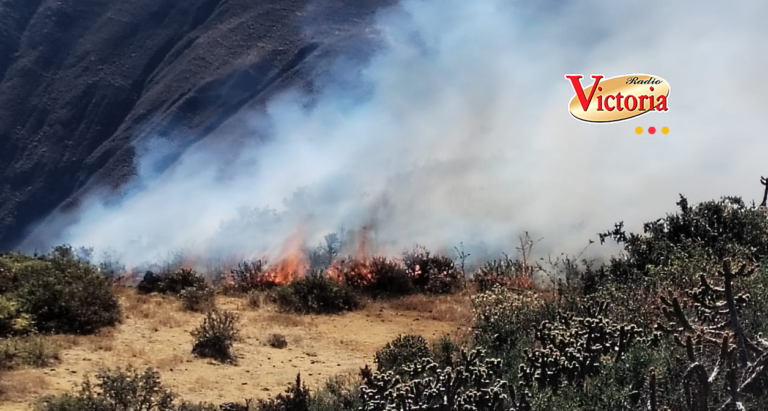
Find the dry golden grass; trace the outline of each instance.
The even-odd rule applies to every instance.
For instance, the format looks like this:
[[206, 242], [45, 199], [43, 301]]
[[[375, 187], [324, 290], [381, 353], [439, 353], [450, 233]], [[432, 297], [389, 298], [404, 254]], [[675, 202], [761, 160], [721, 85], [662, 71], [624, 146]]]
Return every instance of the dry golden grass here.
[[[202, 322], [203, 314], [184, 312], [176, 299], [162, 296], [143, 296], [130, 289], [120, 289], [119, 296], [123, 312], [123, 321], [113, 329], [89, 337], [56, 337], [62, 348], [60, 364], [48, 369], [15, 371], [4, 375], [5, 384], [13, 384], [15, 394], [0, 403], [0, 411], [27, 409], [40, 395], [65, 393], [80, 384], [86, 375], [94, 375], [99, 369], [132, 366], [139, 368], [151, 366], [159, 370], [164, 383], [186, 400], [220, 402], [241, 400], [246, 397], [261, 398], [283, 391], [286, 385], [294, 380], [299, 371], [309, 388], [315, 388], [337, 373], [354, 375], [366, 364], [372, 364], [373, 354], [385, 344], [400, 334], [420, 334], [429, 339], [434, 339], [468, 325], [463, 316], [469, 311], [467, 299], [460, 296], [425, 297], [417, 296], [386, 302], [372, 302], [360, 311], [330, 316], [307, 315], [303, 316], [281, 313], [264, 301], [258, 309], [251, 308], [245, 298], [218, 296], [217, 303], [218, 308], [235, 311], [239, 315], [242, 341], [234, 345], [238, 366], [224, 365], [191, 356], [192, 340], [190, 332]], [[267, 344], [270, 334], [283, 334], [289, 344], [283, 349], [274, 349]]]
[[0, 401], [5, 402], [16, 402], [38, 397], [48, 389], [49, 385], [48, 381], [43, 373], [37, 370], [22, 370], [9, 373], [4, 373], [0, 378]]
[[427, 318], [437, 321], [453, 322], [458, 323], [468, 323], [472, 317], [472, 311], [468, 296], [461, 294], [433, 296], [420, 294], [402, 297], [402, 298], [391, 300], [381, 303], [380, 306], [393, 311], [405, 311], [419, 313], [423, 314]]

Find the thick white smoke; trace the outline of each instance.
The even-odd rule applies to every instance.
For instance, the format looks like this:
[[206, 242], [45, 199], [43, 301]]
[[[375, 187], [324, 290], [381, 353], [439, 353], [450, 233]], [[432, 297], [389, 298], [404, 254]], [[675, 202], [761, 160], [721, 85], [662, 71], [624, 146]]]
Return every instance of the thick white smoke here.
[[[140, 175], [119, 205], [107, 207], [95, 196], [83, 202], [78, 222], [56, 241], [110, 250], [129, 265], [161, 258], [182, 249], [204, 258], [278, 256], [283, 242], [301, 227], [310, 246], [340, 227], [354, 228], [373, 223], [376, 242], [389, 253], [418, 243], [433, 248], [485, 243], [494, 248], [510, 250], [523, 229], [543, 238], [547, 250], [577, 252], [597, 233], [624, 219], [631, 228], [672, 210], [680, 192], [694, 202], [734, 194], [752, 200], [761, 192], [756, 180], [765, 170], [768, 141], [763, 134], [768, 87], [761, 77], [768, 71], [766, 2], [686, 2], [650, 1], [634, 4], [615, 2], [520, 2], [497, 0], [403, 0], [399, 6], [381, 11], [374, 31], [385, 45], [365, 67], [340, 62], [330, 77], [345, 78], [344, 87], [322, 85], [309, 110], [304, 95], [293, 90], [272, 101], [266, 113], [253, 113], [252, 129], [242, 130], [244, 134], [270, 133], [267, 142], [254, 138], [251, 145], [233, 147], [193, 146], [168, 173], [151, 176], [151, 154], [139, 158]], [[669, 112], [646, 114], [632, 121], [601, 125], [577, 122], [566, 109], [573, 92], [564, 75], [650, 73], [670, 82]], [[635, 134], [636, 127], [669, 127], [670, 134]], [[253, 211], [273, 207], [274, 213]]]

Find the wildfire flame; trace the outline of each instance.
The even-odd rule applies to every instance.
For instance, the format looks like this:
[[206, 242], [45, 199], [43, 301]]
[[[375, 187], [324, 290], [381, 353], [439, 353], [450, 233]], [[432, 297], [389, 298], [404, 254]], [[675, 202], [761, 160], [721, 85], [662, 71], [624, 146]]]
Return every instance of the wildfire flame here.
[[272, 283], [281, 285], [289, 283], [306, 275], [309, 265], [308, 259], [303, 250], [304, 233], [305, 229], [304, 224], [301, 224], [295, 233], [288, 238], [283, 246], [281, 253], [281, 259], [275, 264], [268, 269], [265, 275], [265, 280]]
[[327, 276], [339, 282], [353, 282], [362, 285], [373, 281], [372, 255], [369, 237], [370, 230], [370, 226], [363, 226], [355, 238], [354, 257], [334, 260], [327, 270]]

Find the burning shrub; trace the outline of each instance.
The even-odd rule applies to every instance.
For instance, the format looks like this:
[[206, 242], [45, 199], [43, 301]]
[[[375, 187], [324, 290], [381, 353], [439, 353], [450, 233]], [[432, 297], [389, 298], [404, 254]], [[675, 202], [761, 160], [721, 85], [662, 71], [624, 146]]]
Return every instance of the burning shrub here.
[[234, 362], [234, 356], [232, 350], [233, 343], [240, 340], [239, 332], [237, 325], [238, 318], [236, 314], [228, 311], [219, 311], [215, 310], [207, 313], [202, 324], [191, 333], [194, 338], [194, 342], [192, 353], [198, 357], [207, 358], [212, 358], [218, 361], [228, 363]]
[[291, 312], [307, 314], [331, 314], [356, 310], [362, 305], [358, 297], [349, 286], [320, 275], [310, 275], [277, 288], [271, 293], [271, 298], [281, 310]]
[[257, 290], [262, 290], [276, 286], [277, 284], [272, 276], [268, 275], [267, 264], [267, 260], [256, 260], [252, 261], [245, 261], [238, 264], [231, 272], [231, 283], [226, 287], [234, 292], [243, 293], [248, 293]]
[[184, 309], [195, 312], [206, 312], [215, 308], [215, 289], [204, 283], [201, 285], [196, 287], [183, 289], [179, 296], [182, 302]]
[[77, 259], [70, 246], [57, 247], [50, 255], [31, 257], [20, 255], [10, 255], [0, 256], [0, 260], [5, 260], [2, 269], [7, 289], [0, 304], [0, 323], [6, 332], [22, 332], [29, 331], [33, 328], [38, 331], [85, 334], [93, 332], [103, 327], [115, 325], [121, 316], [117, 299], [107, 278], [99, 273], [95, 266]]
[[532, 273], [522, 262], [514, 261], [508, 258], [498, 260], [494, 260], [486, 263], [474, 274], [474, 280], [478, 287], [478, 291], [483, 292], [490, 291], [497, 286], [520, 289], [530, 289], [532, 286]]
[[361, 259], [349, 258], [338, 260], [329, 269], [329, 276], [338, 280], [354, 288], [362, 291], [376, 298], [381, 297], [391, 297], [408, 295], [414, 292], [413, 282], [407, 270], [397, 261], [383, 257], [375, 257], [368, 259]]
[[455, 292], [461, 284], [462, 275], [460, 271], [455, 265], [452, 259], [446, 256], [434, 255], [423, 247], [416, 246], [412, 251], [408, 252], [403, 255], [403, 262], [412, 280], [415, 287], [418, 291], [433, 294], [445, 294]]
[[179, 295], [184, 289], [191, 288], [197, 288], [205, 286], [205, 279], [200, 275], [191, 269], [187, 268], [182, 268], [178, 270], [164, 273], [158, 275], [149, 270], [137, 287], [138, 291], [145, 294], [154, 292], [158, 293]]
[[427, 342], [421, 335], [400, 335], [395, 339], [387, 343], [381, 350], [377, 351], [374, 358], [378, 371], [383, 372], [393, 370], [421, 359], [430, 357], [430, 350]]

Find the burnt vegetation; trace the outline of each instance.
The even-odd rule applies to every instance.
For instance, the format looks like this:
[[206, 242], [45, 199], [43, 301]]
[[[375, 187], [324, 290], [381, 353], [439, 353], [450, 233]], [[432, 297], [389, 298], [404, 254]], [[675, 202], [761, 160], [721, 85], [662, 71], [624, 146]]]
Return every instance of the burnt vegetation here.
[[[192, 332], [192, 354], [233, 365], [241, 329], [236, 314], [215, 308], [217, 293], [242, 299], [244, 308], [263, 309], [265, 304], [293, 314], [337, 314], [358, 309], [372, 299], [400, 298], [414, 294], [464, 293], [474, 313], [469, 334], [430, 341], [418, 335], [401, 335], [381, 348], [374, 357], [375, 370], [362, 363], [357, 382], [331, 378], [325, 386], [310, 390], [299, 377], [285, 392], [269, 400], [226, 403], [221, 410], [492, 410], [496, 411], [593, 410], [759, 410], [768, 409], [768, 268], [768, 219], [763, 208], [732, 197], [691, 205], [681, 196], [676, 212], [645, 224], [641, 233], [626, 232], [622, 223], [599, 235], [600, 241], [617, 241], [623, 252], [602, 263], [571, 256], [535, 260], [530, 256], [535, 241], [523, 236], [516, 257], [508, 255], [467, 270], [463, 252], [454, 258], [417, 247], [394, 259], [377, 256], [343, 256], [336, 236], [330, 236], [303, 275], [293, 265], [272, 265], [261, 259], [235, 265], [224, 279], [215, 282], [188, 268], [145, 274], [138, 288], [144, 293], [160, 293], [178, 297], [185, 308], [204, 314], [199, 327]], [[5, 339], [1, 353], [5, 371], [21, 366], [42, 367], [55, 363], [58, 354], [36, 333], [89, 333], [117, 324], [119, 314], [113, 274], [90, 263], [71, 247], [60, 247], [49, 254], [37, 256], [7, 254], [0, 257], [0, 331]], [[161, 385], [156, 371], [105, 370], [76, 393], [42, 399], [40, 410], [132, 409], [205, 410], [210, 405], [185, 403]], [[276, 349], [287, 348], [285, 335], [274, 334], [264, 343]], [[134, 402], [147, 397], [142, 390], [154, 392], [152, 409]], [[116, 394], [126, 404], [113, 408]], [[275, 267], [291, 268], [280, 275], [276, 275]]]

